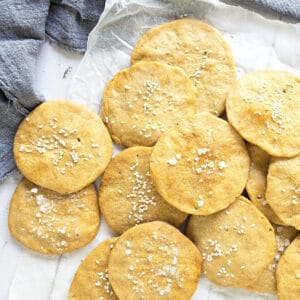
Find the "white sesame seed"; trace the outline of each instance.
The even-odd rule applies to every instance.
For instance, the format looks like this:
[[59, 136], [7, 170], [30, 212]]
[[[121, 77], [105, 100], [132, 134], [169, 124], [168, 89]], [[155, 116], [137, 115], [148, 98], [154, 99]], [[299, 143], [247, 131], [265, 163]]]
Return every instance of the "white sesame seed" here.
[[31, 191], [31, 193], [36, 194], [38, 191], [38, 189], [36, 188], [32, 188]]
[[177, 160], [174, 156], [173, 158], [169, 159], [168, 163], [171, 165], [176, 165], [178, 161]]
[[224, 161], [220, 161], [219, 164], [219, 169], [221, 170], [227, 167], [227, 165]]
[[197, 149], [197, 151], [198, 155], [202, 155], [207, 153], [208, 151], [209, 153], [209, 149], [207, 148], [201, 148]]

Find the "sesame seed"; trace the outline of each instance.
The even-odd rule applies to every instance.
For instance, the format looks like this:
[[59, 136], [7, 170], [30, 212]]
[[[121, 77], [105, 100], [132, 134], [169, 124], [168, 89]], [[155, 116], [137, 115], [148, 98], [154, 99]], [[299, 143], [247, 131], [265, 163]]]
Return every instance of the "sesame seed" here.
[[174, 156], [173, 158], [169, 159], [168, 164], [172, 165], [176, 165], [178, 161], [177, 160]]
[[209, 149], [207, 148], [201, 148], [197, 149], [197, 151], [198, 155], [203, 155], [209, 152]]
[[220, 161], [219, 164], [219, 169], [221, 170], [227, 167], [227, 165], [224, 161]]
[[36, 194], [38, 191], [38, 189], [36, 188], [32, 188], [31, 191], [31, 193]]

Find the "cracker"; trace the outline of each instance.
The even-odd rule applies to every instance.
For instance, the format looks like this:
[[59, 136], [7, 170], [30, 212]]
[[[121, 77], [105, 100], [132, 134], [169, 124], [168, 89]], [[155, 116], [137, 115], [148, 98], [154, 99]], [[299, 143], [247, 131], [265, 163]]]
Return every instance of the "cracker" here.
[[267, 179], [267, 183], [266, 198], [268, 203], [281, 220], [286, 224], [300, 230], [300, 155], [293, 158], [272, 158], [269, 168]]
[[175, 128], [163, 134], [155, 145], [151, 156], [150, 163], [151, 175], [157, 190], [169, 203], [184, 212], [199, 215], [208, 215], [223, 209], [230, 205], [242, 192], [245, 186], [248, 175], [250, 161], [246, 147], [242, 139], [236, 132], [227, 122], [208, 113], [202, 113], [189, 120], [189, 123], [181, 123]]
[[108, 261], [111, 250], [116, 242], [117, 238], [110, 238], [103, 242], [89, 253], [87, 257], [83, 261], [78, 268], [74, 276], [69, 292], [69, 300], [84, 300], [88, 299], [109, 300], [116, 300], [118, 299], [112, 289], [109, 281], [108, 272]]
[[18, 185], [13, 195], [10, 205], [8, 220], [9, 229], [12, 236], [28, 248], [44, 254], [60, 254], [80, 248], [86, 245], [94, 238], [98, 231], [100, 221], [99, 210], [97, 203], [97, 194], [94, 185], [90, 185], [79, 192], [71, 194], [60, 194], [53, 191], [38, 186], [24, 178]]
[[112, 141], [106, 128], [99, 117], [96, 113], [81, 105], [68, 101], [55, 100], [46, 102], [40, 105], [30, 113], [26, 119], [21, 123], [16, 133], [14, 143], [14, 156], [17, 166], [24, 176], [36, 184], [60, 193], [70, 193], [78, 191], [94, 181], [104, 170], [111, 158], [112, 152]]
[[276, 268], [279, 260], [285, 250], [290, 244], [298, 232], [292, 227], [283, 226], [279, 226], [274, 224], [276, 244], [276, 250], [274, 258], [271, 264], [269, 264], [252, 285], [248, 286], [247, 289], [253, 290], [257, 292], [264, 293], [276, 294], [277, 290], [276, 276]]
[[300, 291], [300, 233], [291, 244], [286, 250], [283, 254], [278, 264], [276, 272], [277, 285], [278, 291], [278, 296], [279, 300], [294, 300], [299, 299]]
[[245, 139], [261, 148], [269, 154], [273, 156], [292, 157], [300, 153], [300, 79], [290, 73], [285, 71], [266, 70], [251, 72], [243, 76], [229, 93], [226, 104], [226, 108], [228, 120]]
[[269, 164], [271, 157], [264, 151], [258, 147], [249, 143], [247, 146], [249, 154], [251, 161], [248, 179], [246, 185], [246, 189], [249, 197], [254, 205], [273, 223], [281, 225], [285, 225], [285, 223], [279, 219], [268, 203], [265, 198], [265, 194], [267, 182], [267, 175]]
[[225, 210], [209, 216], [192, 216], [189, 221], [187, 229], [187, 234], [196, 245], [202, 254], [204, 276], [216, 284], [224, 286], [246, 287], [255, 282], [256, 279], [273, 259], [275, 252], [275, 239], [274, 230], [270, 223], [260, 211], [244, 197], [241, 197]]
[[134, 227], [125, 232], [118, 240], [111, 252], [108, 267], [109, 276], [111, 284], [117, 296], [121, 299], [142, 299], [146, 300], [153, 299], [190, 299], [196, 289], [200, 275], [201, 269], [201, 255], [193, 243], [176, 229], [167, 223], [157, 221], [146, 223]]
[[133, 51], [131, 58], [132, 64], [142, 60], [151, 61], [159, 61], [178, 66], [182, 68], [193, 82], [197, 90], [198, 106], [200, 112], [207, 111], [217, 115], [221, 114], [225, 107], [225, 101], [228, 91], [236, 79], [235, 65], [233, 55], [229, 45], [220, 33], [213, 27], [197, 19], [190, 19], [186, 18], [177, 20], [160, 25], [147, 31], [140, 39], [137, 43]]
[[196, 90], [187, 75], [180, 68], [157, 62], [140, 62], [127, 69], [123, 70], [116, 74], [106, 87], [103, 95], [102, 116], [105, 121], [114, 141], [125, 146], [138, 146], [136, 145], [150, 146], [154, 145], [161, 133], [169, 129], [174, 123], [191, 115], [195, 114], [197, 107]]
[[158, 220], [164, 221], [177, 227], [181, 225], [185, 219], [187, 215], [173, 207], [160, 196], [154, 186], [150, 174], [150, 155], [153, 148], [137, 146], [129, 148], [121, 152], [114, 158], [105, 171], [101, 181], [99, 197], [99, 203], [103, 214], [108, 225], [116, 232], [121, 233], [133, 226], [142, 223]]

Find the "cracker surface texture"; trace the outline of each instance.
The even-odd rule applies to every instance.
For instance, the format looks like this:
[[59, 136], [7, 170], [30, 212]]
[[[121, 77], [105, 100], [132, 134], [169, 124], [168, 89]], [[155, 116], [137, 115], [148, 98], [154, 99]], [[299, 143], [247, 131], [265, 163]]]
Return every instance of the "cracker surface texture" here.
[[110, 238], [103, 242], [89, 253], [87, 257], [83, 261], [78, 268], [73, 279], [69, 292], [69, 300], [85, 300], [89, 299], [102, 300], [116, 300], [118, 299], [115, 294], [111, 287], [108, 275], [108, 261], [111, 250], [116, 242], [117, 238]]
[[272, 158], [269, 168], [267, 179], [267, 184], [266, 197], [267, 201], [280, 219], [288, 225], [294, 227], [298, 230], [300, 230], [300, 155], [293, 158]]
[[242, 192], [245, 186], [248, 175], [250, 161], [246, 147], [241, 137], [227, 122], [208, 113], [203, 113], [197, 115], [185, 123], [180, 123], [173, 129], [163, 134], [153, 148], [150, 161], [150, 166], [152, 178], [158, 192], [172, 205], [184, 212], [199, 215], [208, 215], [228, 207]]
[[62, 254], [82, 247], [89, 243], [95, 236], [98, 231], [100, 220], [99, 210], [97, 202], [97, 194], [94, 185], [90, 185], [78, 192], [70, 194], [62, 194], [37, 186], [24, 178], [17, 187], [12, 198], [9, 211], [8, 222], [10, 233], [21, 243], [31, 249], [44, 254]]
[[244, 138], [251, 143], [257, 145], [269, 154], [273, 156], [288, 157], [293, 157], [300, 153], [300, 79], [287, 71], [264, 70], [251, 72], [240, 78], [235, 86], [230, 91], [226, 103], [226, 110], [229, 121]]
[[293, 240], [297, 233], [297, 232], [293, 227], [273, 225], [275, 232], [276, 246], [276, 250], [275, 255], [273, 261], [269, 264], [252, 285], [248, 286], [247, 289], [253, 290], [257, 292], [263, 293], [276, 294], [277, 290], [276, 275], [276, 271], [277, 265], [283, 253]]
[[191, 19], [185, 18], [166, 23], [151, 29], [143, 35], [134, 48], [131, 58], [131, 62], [135, 63], [142, 60], [147, 61], [158, 61], [181, 67], [186, 73], [192, 81], [197, 90], [198, 108], [200, 112], [207, 111], [218, 115], [225, 109], [225, 101], [228, 91], [236, 79], [235, 65], [233, 55], [229, 45], [220, 33], [213, 27], [197, 19]]
[[267, 175], [269, 164], [271, 158], [266, 152], [255, 145], [251, 144], [248, 144], [247, 147], [251, 161], [248, 179], [246, 185], [246, 189], [249, 197], [252, 202], [267, 218], [267, 219], [273, 223], [281, 225], [286, 225], [283, 221], [279, 219], [268, 203], [265, 197], [265, 194], [267, 182]]
[[188, 76], [180, 68], [157, 62], [140, 62], [127, 69], [123, 70], [116, 74], [106, 87], [103, 95], [102, 116], [115, 142], [125, 146], [150, 146], [154, 145], [160, 135], [171, 127], [179, 120], [184, 119], [196, 113], [197, 105], [196, 90]]
[[110, 227], [118, 233], [122, 233], [131, 227], [143, 223], [158, 220], [164, 221], [177, 227], [181, 225], [185, 219], [187, 215], [173, 207], [158, 194], [153, 184], [150, 173], [150, 155], [153, 148], [138, 146], [129, 148], [121, 152], [115, 157], [112, 160], [108, 167], [105, 171], [101, 181], [99, 197], [99, 202], [101, 209], [106, 221]]
[[262, 213], [249, 201], [243, 197], [239, 197], [233, 204], [223, 211], [207, 216], [192, 216], [189, 221], [187, 229], [187, 235], [196, 245], [202, 254], [203, 262], [203, 275], [216, 284], [224, 286], [231, 286], [244, 288], [255, 282], [257, 278], [264, 270], [274, 257], [275, 251], [275, 236], [273, 227]]
[[279, 261], [278, 266], [276, 271], [276, 275], [278, 291], [278, 296], [279, 300], [294, 300], [299, 299], [300, 291], [300, 233], [291, 244], [286, 250]]
[[197, 286], [199, 280], [201, 269], [201, 255], [198, 250], [191, 241], [175, 228], [164, 222], [157, 221], [139, 225], [130, 229], [120, 236], [111, 252], [109, 260], [108, 269], [109, 276], [113, 289], [120, 300], [131, 299], [131, 300], [140, 299], [148, 300], [157, 299], [174, 299], [185, 300], [191, 298]]
[[91, 110], [83, 106], [70, 101], [60, 100], [51, 100], [40, 105], [29, 114], [21, 123], [16, 133], [14, 141], [14, 156], [17, 166], [24, 176], [36, 184], [60, 193], [69, 193], [76, 192], [95, 181], [98, 176], [102, 173], [111, 159], [112, 151], [112, 141], [106, 128], [97, 114]]

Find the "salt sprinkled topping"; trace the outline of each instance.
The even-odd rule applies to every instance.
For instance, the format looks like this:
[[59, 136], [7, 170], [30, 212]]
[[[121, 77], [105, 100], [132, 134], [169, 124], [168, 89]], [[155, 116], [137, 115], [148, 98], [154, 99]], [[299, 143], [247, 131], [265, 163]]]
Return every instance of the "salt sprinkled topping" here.
[[143, 222], [145, 213], [153, 206], [157, 206], [156, 198], [150, 173], [150, 170], [147, 171], [146, 174], [140, 173], [138, 169], [139, 161], [137, 160], [134, 164], [129, 167], [130, 171], [132, 171], [132, 176], [128, 177], [128, 180], [132, 186], [131, 191], [126, 195], [126, 199], [130, 200], [132, 208], [131, 209], [128, 216], [129, 219], [133, 219], [135, 224], [139, 224]]
[[36, 194], [38, 191], [38, 189], [36, 188], [32, 188], [31, 191], [31, 193]]
[[[184, 277], [181, 273], [178, 266], [178, 258], [179, 250], [176, 245], [176, 242], [169, 240], [165, 235], [154, 232], [153, 234], [153, 238], [149, 237], [145, 237], [145, 242], [140, 245], [140, 251], [135, 253], [133, 257], [138, 267], [142, 259], [144, 259], [144, 254], [140, 255], [139, 253], [146, 253], [147, 260], [152, 263], [146, 265], [149, 266], [149, 270], [141, 270], [134, 273], [131, 271], [140, 269], [131, 264], [128, 268], [127, 278], [132, 284], [132, 290], [137, 294], [139, 294], [139, 299], [144, 299], [145, 288], [150, 288], [156, 291], [158, 296], [168, 295], [172, 290], [172, 286], [176, 286], [182, 288], [185, 281]], [[156, 248], [155, 252], [158, 252], [161, 258], [160, 262], [153, 260], [152, 250]], [[145, 275], [148, 278], [145, 282]]]
[[300, 279], [300, 273], [297, 273], [295, 277], [297, 278], [295, 279]]
[[209, 152], [209, 149], [207, 148], [201, 148], [197, 149], [197, 151], [198, 155], [203, 155]]
[[[103, 288], [106, 294], [109, 295], [113, 295], [112, 287], [111, 286], [109, 280], [108, 269], [103, 270], [105, 271], [101, 271], [97, 273], [98, 278], [96, 282], [95, 281], [95, 286]], [[103, 297], [102, 298], [103, 300]]]
[[219, 169], [221, 169], [221, 170], [227, 167], [227, 165], [224, 161], [220, 161], [219, 164]]
[[[50, 127], [50, 132], [46, 135], [39, 135], [36, 140], [32, 140], [27, 144], [21, 144], [19, 148], [19, 152], [32, 153], [43, 155], [50, 152], [49, 156], [56, 171], [62, 175], [66, 174], [69, 168], [73, 168], [79, 161], [88, 161], [95, 156], [91, 153], [85, 153], [80, 139], [77, 135], [78, 129], [70, 129], [66, 127], [60, 127], [57, 125], [58, 118], [53, 117], [53, 122], [49, 122], [45, 124], [40, 124], [35, 127], [40, 131], [46, 127]], [[99, 146], [101, 145], [94, 143], [94, 138], [90, 146], [92, 151], [97, 151], [99, 157], [100, 152]]]
[[171, 165], [176, 165], [178, 161], [177, 160], [174, 156], [173, 158], [169, 159], [168, 163]]
[[[28, 201], [28, 205], [33, 207], [35, 214], [32, 219], [29, 227], [20, 229], [22, 233], [26, 232], [33, 235], [41, 241], [46, 240], [50, 247], [55, 248], [57, 252], [63, 251], [68, 245], [68, 239], [78, 239], [80, 230], [78, 228], [74, 228], [74, 224], [71, 222], [76, 222], [77, 212], [77, 208], [84, 207], [82, 197], [87, 193], [82, 191], [77, 193], [69, 194], [68, 196], [59, 194], [54, 192], [52, 193], [50, 198], [48, 198], [48, 192], [45, 192], [41, 187], [40, 192], [36, 186], [27, 191], [25, 201]], [[65, 226], [56, 228], [58, 219], [56, 215], [60, 205], [63, 201], [67, 201], [72, 204], [68, 210], [68, 221], [65, 222]]]

